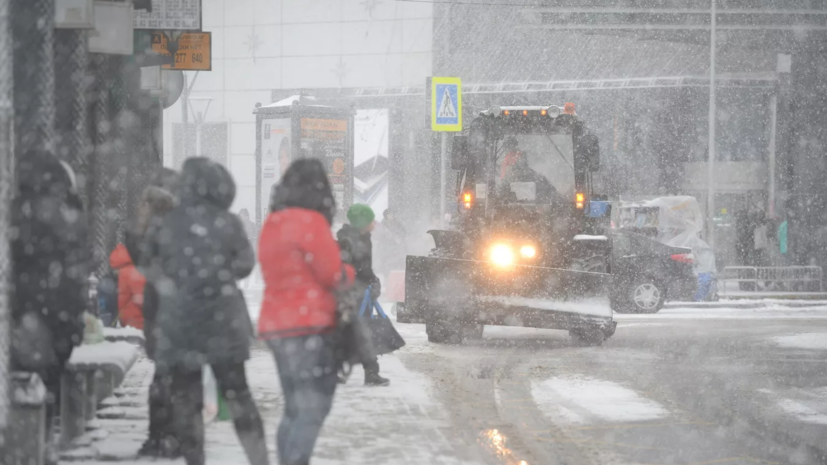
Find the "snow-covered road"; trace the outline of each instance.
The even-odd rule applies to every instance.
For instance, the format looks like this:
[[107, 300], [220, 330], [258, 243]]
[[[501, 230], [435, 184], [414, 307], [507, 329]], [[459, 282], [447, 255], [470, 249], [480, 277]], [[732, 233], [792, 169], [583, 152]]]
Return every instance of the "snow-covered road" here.
[[[827, 305], [805, 305], [793, 308], [772, 304], [721, 308], [668, 308], [655, 315], [618, 315], [618, 333], [600, 348], [579, 348], [563, 332], [524, 328], [486, 327], [484, 339], [457, 347], [428, 344], [422, 325], [397, 324], [409, 344], [398, 353], [381, 358], [382, 372], [393, 381], [389, 388], [364, 388], [359, 367], [337, 393], [336, 403], [319, 440], [313, 464], [354, 463], [411, 464], [484, 464], [729, 463], [819, 463], [818, 455], [827, 452], [823, 439], [827, 432]], [[85, 465], [101, 465], [114, 459], [131, 465], [183, 463], [135, 460], [134, 453], [145, 435], [145, 394], [152, 366], [144, 359], [131, 370], [119, 402], [125, 418], [99, 419], [98, 440], [72, 454]], [[282, 403], [273, 361], [267, 351], [259, 348], [248, 363], [250, 382], [265, 420], [270, 450]], [[215, 422], [208, 427], [208, 457], [211, 464], [240, 465], [246, 463], [229, 422]]]

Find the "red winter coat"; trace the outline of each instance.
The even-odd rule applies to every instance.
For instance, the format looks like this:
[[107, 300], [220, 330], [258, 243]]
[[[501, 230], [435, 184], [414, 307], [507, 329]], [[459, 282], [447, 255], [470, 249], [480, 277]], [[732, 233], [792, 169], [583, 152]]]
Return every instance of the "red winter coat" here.
[[[339, 286], [353, 284], [355, 273], [353, 268], [342, 263], [338, 244], [333, 237], [329, 224], [324, 217], [316, 211], [298, 208], [288, 208], [269, 215], [261, 231], [259, 241], [259, 259], [265, 283], [265, 292], [258, 324], [259, 336], [265, 339], [299, 336], [322, 333], [334, 329], [336, 322], [336, 300], [333, 290]], [[343, 282], [342, 271], [347, 275]]]
[[136, 268], [124, 244], [118, 244], [110, 256], [110, 266], [118, 271], [118, 298], [119, 320], [123, 326], [131, 326], [143, 330], [144, 320], [142, 309], [146, 279]]

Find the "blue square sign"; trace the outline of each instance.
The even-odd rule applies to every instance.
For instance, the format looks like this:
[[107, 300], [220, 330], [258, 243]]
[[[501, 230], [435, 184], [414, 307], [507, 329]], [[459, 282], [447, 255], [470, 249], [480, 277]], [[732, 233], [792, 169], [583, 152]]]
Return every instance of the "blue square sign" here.
[[432, 81], [432, 130], [437, 131], [462, 131], [461, 84], [459, 78], [438, 78], [434, 77]]

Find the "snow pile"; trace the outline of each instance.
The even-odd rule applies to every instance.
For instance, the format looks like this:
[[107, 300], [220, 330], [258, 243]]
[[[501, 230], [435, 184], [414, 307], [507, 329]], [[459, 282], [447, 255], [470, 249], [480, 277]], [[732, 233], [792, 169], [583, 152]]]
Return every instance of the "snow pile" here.
[[787, 336], [777, 336], [772, 338], [772, 340], [777, 346], [785, 348], [820, 350], [827, 350], [827, 333], [801, 333]]
[[792, 307], [780, 304], [757, 307], [711, 307], [703, 308], [694, 306], [690, 307], [675, 307], [665, 308], [656, 314], [615, 314], [615, 319], [619, 321], [642, 320], [650, 321], [657, 320], [684, 319], [771, 319], [790, 320], [801, 319], [822, 320], [827, 319], [827, 306]]
[[570, 377], [557, 377], [542, 381], [532, 381], [531, 388], [532, 395], [540, 410], [555, 422], [577, 425], [598, 422], [638, 422], [659, 419], [669, 416], [669, 412], [658, 403], [642, 396], [636, 392], [613, 382], [585, 377], [580, 378]]
[[788, 399], [780, 399], [778, 402], [779, 407], [786, 413], [797, 418], [799, 420], [807, 423], [811, 423], [823, 425], [827, 425], [827, 413], [817, 411], [801, 403]]
[[105, 342], [97, 344], [87, 345], [82, 345], [74, 349], [68, 364], [77, 366], [96, 365], [113, 366], [118, 368], [125, 372], [129, 369], [138, 357], [138, 349], [136, 345], [121, 341], [116, 342]]
[[[286, 98], [268, 105], [263, 106], [263, 108], [268, 108], [289, 107], [295, 104], [301, 103], [304, 104], [311, 104], [315, 103], [316, 99], [314, 96], [298, 95], [293, 95]], [[322, 106], [320, 105], [310, 105], [313, 106]]]
[[42, 405], [46, 399], [46, 389], [39, 376], [27, 373], [12, 373], [11, 396], [15, 405], [19, 405], [32, 406], [36, 407]]
[[144, 335], [142, 330], [132, 327], [123, 327], [121, 328], [104, 328], [103, 333], [106, 339], [110, 341], [144, 340]]
[[758, 389], [758, 392], [769, 395], [779, 408], [786, 415], [792, 417], [801, 422], [820, 425], [827, 425], [827, 387], [820, 387], [818, 388], [802, 388], [788, 389], [780, 394], [767, 389]]
[[607, 236], [601, 235], [590, 235], [578, 234], [580, 235], [575, 235], [573, 239], [575, 241], [606, 241], [608, 240]]

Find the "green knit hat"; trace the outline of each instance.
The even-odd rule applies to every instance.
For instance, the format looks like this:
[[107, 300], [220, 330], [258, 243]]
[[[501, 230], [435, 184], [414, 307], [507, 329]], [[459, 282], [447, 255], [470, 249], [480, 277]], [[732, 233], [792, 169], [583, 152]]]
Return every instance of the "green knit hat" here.
[[350, 224], [353, 227], [360, 230], [365, 228], [373, 222], [376, 216], [370, 206], [363, 204], [354, 204], [349, 209], [347, 213], [347, 217]]

